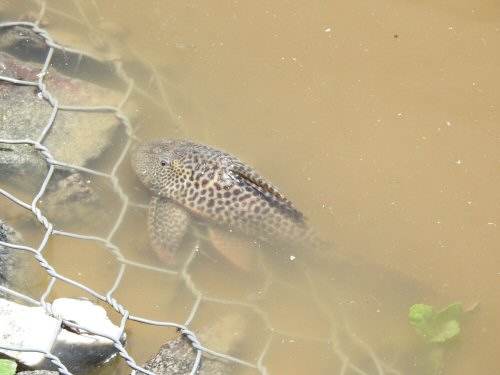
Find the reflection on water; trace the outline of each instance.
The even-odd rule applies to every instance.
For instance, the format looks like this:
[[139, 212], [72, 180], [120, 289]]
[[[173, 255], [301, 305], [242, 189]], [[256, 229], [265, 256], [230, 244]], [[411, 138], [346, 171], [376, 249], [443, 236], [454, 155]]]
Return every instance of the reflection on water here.
[[[424, 302], [443, 307], [454, 301], [481, 302], [482, 312], [466, 322], [459, 339], [450, 344], [442, 361], [444, 374], [495, 373], [496, 361], [490, 354], [499, 333], [494, 319], [500, 312], [498, 299], [499, 185], [499, 93], [498, 10], [494, 2], [461, 4], [392, 2], [346, 2], [230, 3], [214, 5], [149, 0], [141, 3], [130, 1], [94, 1], [94, 5], [51, 0], [46, 25], [58, 40], [79, 48], [95, 50], [111, 59], [120, 56], [139, 87], [150, 95], [150, 99], [137, 101], [139, 138], [187, 137], [228, 151], [251, 164], [278, 185], [320, 231], [335, 242], [341, 257], [328, 264], [307, 251], [296, 254], [283, 251], [260, 254], [261, 266], [255, 273], [241, 273], [202, 243], [186, 270], [193, 284], [190, 288], [179, 276], [130, 269], [115, 296], [133, 314], [156, 320], [185, 322], [196, 299], [192, 286], [205, 297], [191, 325], [195, 329], [209, 324], [228, 311], [243, 315], [246, 325], [230, 353], [253, 364], [261, 359], [270, 374], [334, 373], [423, 374], [427, 351], [409, 325], [406, 314], [413, 303]], [[109, 289], [116, 264], [87, 242], [51, 242], [51, 265], [103, 292]], [[130, 209], [114, 240], [128, 259], [157, 266], [147, 238], [145, 208]], [[157, 347], [176, 332], [131, 324], [129, 351], [139, 361], [146, 360]], [[121, 169], [121, 183], [134, 202], [148, 204], [149, 197], [128, 166]], [[57, 16], [57, 10], [75, 16], [84, 12], [93, 32], [80, 34], [75, 23]], [[155, 73], [161, 84], [151, 84], [140, 65]], [[187, 261], [197, 240], [193, 238], [182, 249]], [[61, 284], [56, 293], [79, 293]], [[6, 15], [28, 11], [7, 7]], [[259, 373], [239, 366], [241, 373]]]

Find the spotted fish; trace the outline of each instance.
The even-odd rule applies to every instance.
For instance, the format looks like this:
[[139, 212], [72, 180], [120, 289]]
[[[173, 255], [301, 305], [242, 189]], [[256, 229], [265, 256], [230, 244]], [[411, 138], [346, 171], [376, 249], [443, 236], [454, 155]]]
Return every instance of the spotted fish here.
[[277, 243], [304, 246], [316, 246], [320, 241], [316, 233], [309, 227], [303, 214], [293, 206], [278, 189], [247, 165], [233, 156], [222, 151], [186, 140], [166, 140], [138, 144], [132, 152], [132, 165], [138, 177], [153, 194], [149, 210], [148, 221], [152, 247], [160, 258], [167, 264], [173, 264], [175, 254], [194, 219], [208, 224], [211, 237], [217, 249], [222, 252], [237, 265], [247, 269], [246, 263], [251, 255], [236, 245], [232, 256], [229, 248], [234, 241], [236, 235], [273, 244]]

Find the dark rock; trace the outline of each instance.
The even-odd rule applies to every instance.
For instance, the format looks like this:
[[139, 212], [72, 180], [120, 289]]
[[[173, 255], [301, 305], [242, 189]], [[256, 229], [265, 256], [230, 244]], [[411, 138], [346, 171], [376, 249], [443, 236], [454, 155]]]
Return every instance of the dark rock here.
[[[193, 347], [191, 341], [183, 335], [164, 344], [156, 355], [144, 365], [144, 368], [158, 375], [182, 375], [189, 374], [192, 370], [196, 355], [196, 351]], [[243, 317], [238, 314], [227, 314], [213, 325], [200, 331], [197, 336], [203, 346], [226, 353], [236, 346], [243, 335], [239, 334], [245, 327], [245, 322]], [[197, 374], [202, 375], [222, 375], [233, 374], [235, 370], [234, 365], [229, 361], [209, 356], [203, 354], [200, 367]], [[134, 370], [131, 375], [140, 375], [140, 373]]]
[[[59, 109], [51, 128], [46, 130], [54, 108], [43, 96], [38, 86], [15, 84], [0, 79], [0, 138], [8, 140], [25, 140], [38, 141], [48, 148], [51, 156], [58, 161], [74, 165], [89, 167], [89, 163], [97, 159], [114, 144], [119, 144], [120, 136], [124, 134], [120, 122], [112, 112], [75, 111]], [[103, 87], [100, 83], [107, 82], [102, 76], [112, 77], [123, 85], [123, 81], [118, 79], [112, 64], [99, 61], [87, 55], [55, 49], [49, 70], [42, 81], [59, 105], [80, 106], [117, 106], [123, 98], [123, 94], [108, 87], [124, 89], [117, 83]], [[80, 176], [68, 169], [57, 167], [43, 198], [43, 209], [48, 218], [59, 223], [80, 221], [84, 224], [102, 222], [107, 218], [97, 195]], [[48, 52], [46, 41], [30, 27], [16, 26], [12, 27], [0, 27], [0, 75], [36, 83]], [[29, 144], [15, 144], [0, 142], [0, 177], [7, 190], [14, 190], [34, 196], [38, 191], [47, 174], [50, 165], [42, 151]], [[96, 79], [100, 84], [90, 83], [92, 73]]]
[[[67, 49], [54, 49], [51, 61], [51, 65], [63, 74], [86, 81], [95, 83], [103, 87], [112, 87], [121, 91], [126, 90], [126, 84], [116, 73], [116, 68], [114, 64], [103, 56], [99, 58], [83, 53], [76, 53], [72, 52]], [[23, 61], [31, 61], [39, 64], [43, 64], [47, 55], [49, 48], [44, 39], [30, 27], [17, 25], [17, 26], [4, 27], [0, 28], [0, 50]], [[91, 47], [87, 45], [86, 48]]]
[[44, 40], [30, 28], [21, 26], [8, 27], [0, 28], [0, 50], [8, 51], [8, 53], [19, 56], [25, 59], [35, 58], [41, 63], [43, 61], [41, 57], [44, 53], [46, 55], [48, 51], [48, 47]]
[[[52, 156], [59, 161], [80, 166], [87, 166], [89, 162], [98, 158], [116, 140], [120, 122], [112, 112], [73, 111], [58, 109], [54, 122], [44, 137], [43, 135], [54, 108], [40, 90], [38, 86], [15, 84], [0, 79], [0, 138], [12, 140], [30, 140], [39, 141], [48, 148]], [[122, 86], [116, 83], [113, 87], [123, 89], [123, 84], [111, 70], [114, 66], [109, 63], [104, 63], [81, 54], [55, 49], [48, 72], [43, 76], [43, 81], [51, 95], [57, 100], [59, 106], [117, 106], [123, 98], [123, 93], [109, 89], [89, 81], [93, 73], [99, 83], [104, 81], [103, 76], [113, 76]], [[45, 40], [29, 27], [0, 27], [0, 75], [29, 82], [38, 82], [48, 50]], [[9, 176], [9, 180], [15, 187], [38, 186], [47, 173], [48, 165], [42, 153], [31, 145], [2, 143], [0, 147], [0, 175]], [[92, 61], [93, 65], [89, 63], [84, 64], [83, 61]]]
[[[120, 124], [117, 118], [111, 113], [88, 112], [59, 110], [54, 123], [43, 142], [56, 160], [80, 166], [84, 166], [96, 159], [111, 145]], [[40, 96], [37, 88], [0, 81], [0, 113], [2, 113], [2, 125], [0, 129], [0, 138], [15, 140], [31, 139], [39, 140], [48, 122], [53, 110], [52, 106]], [[50, 91], [62, 104], [73, 105], [110, 105], [117, 104], [120, 98], [119, 94], [84, 81], [74, 79], [51, 71], [47, 76], [45, 81]], [[27, 177], [33, 176], [37, 182], [45, 176], [48, 166], [40, 152], [27, 145], [15, 145], [3, 143], [0, 150], [0, 174], [13, 177], [9, 180], [17, 179], [21, 185]], [[7, 76], [30, 81], [35, 81], [42, 66], [20, 61], [7, 54], [0, 53], [0, 74]]]
[[104, 209], [100, 198], [96, 192], [90, 187], [88, 181], [85, 181], [79, 173], [73, 173], [65, 177], [58, 180], [56, 176], [54, 183], [49, 185], [46, 194], [41, 203], [41, 207], [44, 213], [50, 220], [54, 224], [78, 223], [78, 225], [95, 226], [101, 226], [109, 220], [109, 213]]
[[[15, 291], [33, 295], [33, 293], [42, 291], [41, 284], [44, 280], [45, 272], [36, 260], [33, 253], [0, 245], [0, 285], [4, 286]], [[22, 238], [15, 230], [0, 220], [0, 241], [15, 244], [22, 244]], [[0, 296], [4, 296], [1, 291]]]

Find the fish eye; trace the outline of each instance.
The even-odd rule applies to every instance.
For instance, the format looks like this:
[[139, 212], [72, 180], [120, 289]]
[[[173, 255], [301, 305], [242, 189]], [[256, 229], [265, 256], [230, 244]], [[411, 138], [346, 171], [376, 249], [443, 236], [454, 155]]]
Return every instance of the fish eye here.
[[167, 166], [169, 163], [169, 159], [166, 157], [165, 157], [161, 159], [161, 165], [163, 166]]

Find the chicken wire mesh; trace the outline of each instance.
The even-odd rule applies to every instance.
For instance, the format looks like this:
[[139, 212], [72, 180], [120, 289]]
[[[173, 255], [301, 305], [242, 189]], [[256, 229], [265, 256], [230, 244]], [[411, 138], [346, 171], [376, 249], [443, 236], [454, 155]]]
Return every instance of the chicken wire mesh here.
[[[49, 277], [40, 299], [34, 299], [28, 295], [5, 286], [0, 286], [0, 292], [34, 306], [43, 306], [51, 314], [50, 296], [56, 284], [65, 283], [78, 289], [86, 296], [110, 307], [119, 314], [120, 334], [114, 337], [108, 336], [90, 327], [85, 327], [63, 319], [57, 331], [53, 333], [53, 341], [64, 326], [102, 336], [112, 341], [116, 349], [130, 368], [148, 374], [152, 372], [140, 366], [128, 352], [120, 338], [132, 322], [150, 326], [175, 328], [188, 340], [196, 353], [189, 372], [193, 374], [200, 370], [200, 364], [207, 355], [230, 363], [237, 367], [234, 372], [246, 369], [262, 374], [269, 374], [266, 364], [272, 342], [303, 340], [325, 346], [329, 354], [337, 359], [338, 368], [331, 371], [340, 374], [397, 374], [402, 373], [392, 364], [393, 359], [381, 359], [361, 338], [349, 334], [349, 325], [341, 326], [339, 319], [324, 303], [315, 286], [309, 283], [303, 292], [322, 313], [326, 324], [323, 329], [326, 336], [308, 335], [277, 328], [267, 312], [257, 304], [236, 300], [213, 297], [203, 291], [193, 278], [192, 263], [200, 252], [199, 242], [195, 240], [190, 254], [178, 271], [131, 260], [115, 242], [116, 235], [131, 208], [141, 206], [132, 202], [122, 187], [117, 172], [128, 159], [129, 149], [136, 138], [134, 127], [123, 109], [131, 102], [131, 96], [136, 94], [171, 112], [164, 86], [150, 66], [150, 80], [160, 88], [158, 96], [151, 96], [129, 76], [118, 58], [107, 61], [80, 50], [58, 44], [40, 24], [47, 12], [55, 12], [58, 17], [71, 17], [48, 7], [45, 2], [36, 2], [40, 11], [30, 15], [32, 22], [5, 22], [0, 25], [0, 31], [13, 30], [15, 34], [33, 39], [31, 32], [45, 45], [36, 47], [46, 52], [40, 69], [32, 79], [0, 75], [1, 86], [33, 87], [37, 96], [50, 105], [49, 115], [44, 119], [44, 126], [35, 134], [13, 137], [1, 137], [0, 142], [4, 147], [26, 146], [34, 151], [46, 166], [42, 181], [34, 190], [34, 195], [17, 193], [17, 190], [0, 189], [2, 195], [22, 208], [44, 227], [44, 235], [36, 246], [0, 241], [0, 245], [14, 252], [25, 252], [30, 254]], [[110, 230], [104, 236], [90, 235], [60, 229], [59, 225], [49, 220], [41, 203], [51, 182], [58, 171], [77, 172], [106, 179], [120, 202], [119, 211]], [[50, 138], [57, 130], [58, 120], [67, 112], [105, 114], [114, 116], [124, 134], [121, 152], [116, 154], [109, 173], [79, 163], [66, 162], [73, 159], [63, 154], [62, 159], [55, 156], [60, 143], [52, 143]], [[127, 308], [114, 296], [123, 283], [124, 275], [133, 267], [151, 273], [168, 274], [183, 284], [184, 288], [193, 298], [186, 319], [181, 322], [156, 320], [130, 314]], [[213, 350], [205, 344], [190, 327], [202, 305], [208, 304], [236, 307], [258, 318], [264, 328], [260, 348], [252, 361]], [[104, 293], [100, 293], [93, 288], [59, 272], [45, 256], [48, 242], [55, 237], [62, 237], [70, 241], [93, 241], [118, 265], [111, 288]], [[117, 105], [90, 105], [74, 103], [69, 104], [55, 81], [50, 82], [52, 64], [77, 66], [78, 74], [85, 70], [87, 60], [102, 62], [105, 70], [117, 79], [122, 95]], [[65, 364], [47, 348], [7, 347], [0, 342], [0, 349], [15, 351], [32, 351], [41, 353], [55, 365], [60, 373], [70, 373]], [[267, 273], [264, 285], [286, 281], [276, 280], [271, 273]], [[340, 337], [347, 337], [349, 344], [345, 344]], [[72, 21], [82, 22], [77, 17], [71, 16]], [[359, 360], [359, 353], [363, 353], [362, 365]], [[11, 174], [1, 179], [14, 179]], [[102, 125], [89, 123], [96, 128]]]
[[[121, 323], [123, 331], [127, 319], [153, 325], [174, 327], [180, 330], [192, 343], [193, 347], [198, 350], [196, 360], [193, 364], [193, 374], [198, 368], [202, 351], [221, 357], [226, 357], [202, 346], [193, 332], [187, 327], [201, 299], [201, 293], [189, 282], [189, 278], [184, 275], [184, 279], [193, 292], [197, 297], [197, 302], [193, 307], [190, 318], [183, 324], [171, 322], [155, 322], [139, 317], [130, 316], [126, 309], [113, 297], [113, 291], [120, 282], [127, 266], [145, 267], [158, 272], [175, 272], [133, 263], [128, 261], [111, 241], [126, 212], [128, 204], [128, 198], [121, 189], [116, 174], [116, 170], [123, 161], [129, 149], [132, 137], [132, 130], [129, 120], [123, 113], [121, 108], [127, 100], [133, 87], [133, 83], [130, 79], [128, 89], [125, 93], [122, 101], [118, 107], [106, 106], [99, 106], [93, 107], [60, 105], [57, 98], [52, 95], [44, 81], [55, 50], [60, 50], [66, 53], [75, 53], [83, 56], [83, 52], [60, 46], [54, 42], [46, 31], [38, 27], [35, 23], [25, 22], [0, 23], [0, 28], [23, 28], [28, 28], [40, 36], [49, 47], [48, 54], [43, 67], [38, 74], [38, 81], [28, 81], [0, 75], [1, 80], [10, 84], [38, 87], [41, 97], [53, 106], [53, 111], [41, 133], [34, 139], [0, 139], [1, 143], [13, 145], [23, 144], [32, 146], [35, 150], [41, 154], [49, 167], [44, 180], [32, 202], [26, 203], [4, 189], [0, 191], [3, 195], [25, 209], [30, 210], [37, 219], [46, 228], [46, 234], [37, 249], [26, 246], [8, 243], [1, 240], [0, 244], [16, 251], [29, 251], [52, 278], [40, 301], [35, 301], [3, 286], [1, 290], [10, 295], [23, 298], [28, 302], [42, 306], [50, 312], [50, 307], [47, 303], [46, 298], [50, 293], [55, 281], [59, 280], [73, 285], [100, 300], [108, 303], [124, 317]], [[122, 210], [113, 228], [106, 238], [95, 237], [60, 231], [54, 228], [53, 224], [45, 217], [38, 204], [46, 189], [56, 168], [65, 168], [81, 171], [108, 178], [122, 201]], [[58, 111], [74, 111], [111, 112], [119, 119], [120, 123], [125, 129], [129, 138], [111, 173], [107, 174], [77, 165], [71, 165], [54, 159], [49, 149], [43, 144], [46, 137], [54, 125]], [[121, 263], [121, 268], [116, 278], [115, 287], [105, 295], [100, 294], [88, 287], [61, 275], [55, 270], [43, 256], [43, 252], [50, 237], [55, 235], [88, 240], [100, 242], [107, 249], [113, 253], [117, 261]], [[6, 347], [0, 344], [1, 349], [16, 351], [40, 351], [56, 365], [61, 373], [69, 373], [63, 363], [55, 356], [41, 348], [20, 348]], [[135, 361], [130, 357], [120, 341], [119, 337], [106, 337], [114, 342], [116, 347], [120, 354], [132, 368], [146, 373], [150, 372], [136, 365]], [[98, 335], [92, 328], [79, 326], [69, 321], [62, 320], [62, 324]], [[122, 77], [126, 77], [123, 72], [117, 71]], [[54, 332], [54, 339], [58, 333]]]

